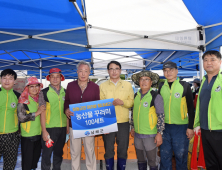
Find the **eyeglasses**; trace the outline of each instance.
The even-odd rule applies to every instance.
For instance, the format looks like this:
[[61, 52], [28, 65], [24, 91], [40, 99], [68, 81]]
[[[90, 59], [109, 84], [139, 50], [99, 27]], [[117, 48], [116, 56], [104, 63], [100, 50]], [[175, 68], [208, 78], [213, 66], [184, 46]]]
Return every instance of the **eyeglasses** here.
[[114, 68], [116, 69], [110, 68], [109, 71], [114, 72], [115, 71], [119, 71], [121, 69], [119, 68]]
[[141, 79], [138, 81], [142, 82], [144, 82], [142, 81], [148, 82], [152, 80], [147, 78], [145, 79]]
[[39, 88], [40, 87], [39, 83], [38, 85], [29, 85], [29, 88], [34, 89], [35, 88]]

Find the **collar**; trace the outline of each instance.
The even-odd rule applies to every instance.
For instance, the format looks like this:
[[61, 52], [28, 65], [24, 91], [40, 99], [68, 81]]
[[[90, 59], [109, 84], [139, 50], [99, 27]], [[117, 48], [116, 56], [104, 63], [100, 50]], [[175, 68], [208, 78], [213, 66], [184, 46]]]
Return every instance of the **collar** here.
[[[79, 79], [76, 80], [79, 85]], [[91, 81], [88, 79], [87, 83], [89, 83]]]
[[54, 91], [59, 92], [61, 92], [59, 91], [63, 88], [62, 87], [60, 83], [60, 87], [58, 91], [54, 86], [53, 87], [50, 83], [49, 85]]
[[[206, 73], [205, 78], [208, 79], [208, 75]], [[215, 74], [217, 75], [213, 76], [213, 78], [218, 76], [220, 74]]]
[[[164, 83], [164, 85], [169, 85], [167, 79], [166, 79]], [[178, 76], [177, 79], [174, 81], [169, 83], [173, 83], [180, 80]]]
[[[1, 90], [7, 92], [7, 90], [2, 87], [1, 86]], [[9, 92], [13, 91], [13, 87], [12, 89], [8, 90], [8, 92]]]
[[147, 95], [145, 94], [149, 93], [150, 89], [151, 90], [153, 89], [151, 88], [144, 94], [142, 94], [142, 90], [140, 89], [139, 91], [141, 95]]
[[[120, 77], [119, 79], [116, 83], [116, 84], [121, 83], [122, 83], [122, 79]], [[112, 84], [110, 83], [114, 84], [115, 83], [110, 80], [112, 79], [109, 79], [109, 84]]]

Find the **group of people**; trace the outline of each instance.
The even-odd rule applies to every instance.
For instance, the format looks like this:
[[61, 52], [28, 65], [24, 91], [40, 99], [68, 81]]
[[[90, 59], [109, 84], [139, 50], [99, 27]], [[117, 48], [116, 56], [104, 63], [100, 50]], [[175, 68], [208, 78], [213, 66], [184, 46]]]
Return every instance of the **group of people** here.
[[[121, 64], [115, 60], [108, 63], [107, 68], [110, 79], [106, 81], [99, 86], [93, 82], [89, 80], [91, 68], [89, 63], [82, 61], [78, 63], [77, 68], [78, 79], [68, 84], [67, 89], [64, 89], [61, 85], [61, 81], [66, 80], [59, 68], [52, 68], [46, 78], [50, 83], [49, 87], [42, 89], [43, 85], [34, 77], [28, 77], [24, 91], [20, 94], [12, 89], [17, 77], [16, 73], [12, 69], [7, 69], [1, 72], [0, 105], [0, 156], [3, 155], [4, 165], [4, 170], [10, 170], [15, 168], [19, 143], [21, 137], [22, 165], [22, 169], [27, 170], [36, 169], [42, 151], [41, 169], [45, 170], [49, 170], [51, 166], [51, 156], [53, 152], [53, 161], [52, 165], [54, 170], [61, 169], [63, 150], [66, 139], [66, 134], [70, 134], [71, 165], [73, 170], [80, 170], [81, 150], [81, 145], [83, 140], [86, 159], [86, 166], [88, 170], [96, 170], [96, 160], [94, 148], [94, 137], [90, 136], [82, 138], [73, 138], [72, 125], [70, 118], [76, 114], [69, 110], [69, 105], [79, 103], [114, 98], [113, 104], [115, 107], [118, 131], [106, 134], [103, 134], [103, 138], [105, 150], [104, 156], [107, 170], [114, 170], [114, 144], [117, 143], [117, 170], [125, 170], [127, 157], [127, 153], [129, 142], [129, 131], [134, 138], [134, 142], [138, 163], [138, 170], [147, 170], [148, 163], [150, 170], [158, 170], [158, 163], [157, 150], [160, 146], [160, 170], [172, 170], [172, 156], [174, 152], [176, 160], [176, 169], [181, 170], [187, 169], [187, 161], [189, 140], [193, 137], [196, 132], [201, 131], [205, 162], [207, 170], [218, 170], [222, 169], [222, 147], [219, 147], [222, 141], [222, 114], [219, 113], [222, 109], [222, 92], [221, 88], [222, 80], [222, 72], [220, 71], [221, 59], [221, 54], [216, 51], [209, 51], [203, 54], [203, 64], [204, 68], [207, 73], [203, 79], [200, 87], [195, 111], [193, 103], [193, 95], [190, 86], [187, 82], [181, 80], [177, 77], [178, 71], [176, 63], [169, 61], [163, 64], [163, 71], [166, 81], [159, 83], [158, 92], [151, 89], [159, 82], [159, 75], [150, 71], [144, 70], [132, 76], [132, 81], [136, 84], [140, 86], [140, 90], [134, 94], [133, 89], [130, 83], [120, 79], [121, 69]], [[129, 122], [129, 109], [132, 108], [131, 124]], [[50, 148], [46, 143], [50, 141], [51, 143]]]
[[[51, 166], [51, 156], [53, 151], [53, 169], [60, 169], [62, 161], [63, 149], [65, 143], [66, 135], [69, 131], [67, 124], [68, 119], [64, 113], [64, 107], [65, 91], [63, 87], [61, 87], [61, 83], [64, 79], [60, 69], [54, 68], [50, 70], [49, 74], [46, 78], [50, 83], [49, 87], [43, 89], [43, 84], [39, 82], [36, 77], [31, 77], [27, 78], [25, 88], [21, 94], [13, 90], [13, 87], [17, 76], [16, 72], [11, 69], [6, 69], [1, 72], [1, 82], [2, 86], [0, 89], [0, 143], [0, 156], [3, 156], [3, 170], [14, 170], [17, 160], [17, 155], [19, 144], [21, 138], [22, 168], [24, 170], [36, 169], [42, 151], [41, 169], [49, 170]], [[52, 140], [53, 146], [47, 148], [47, 141]]]

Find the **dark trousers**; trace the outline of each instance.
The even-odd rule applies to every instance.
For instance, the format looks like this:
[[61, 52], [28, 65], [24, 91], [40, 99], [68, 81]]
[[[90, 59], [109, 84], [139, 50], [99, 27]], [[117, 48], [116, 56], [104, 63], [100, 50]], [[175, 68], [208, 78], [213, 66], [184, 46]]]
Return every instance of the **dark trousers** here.
[[20, 140], [20, 134], [18, 132], [14, 132], [14, 133], [5, 134], [1, 134], [0, 137], [0, 156], [3, 155], [3, 162], [4, 160], [3, 170], [14, 170], [17, 160], [18, 148]]
[[201, 129], [202, 140], [203, 146], [204, 156], [207, 170], [222, 170], [222, 136], [222, 132], [218, 132], [206, 130]]
[[129, 142], [129, 122], [125, 122], [127, 123], [118, 123], [118, 132], [116, 132], [110, 133], [105, 135], [104, 133], [103, 138], [105, 150], [105, 153], [104, 158], [107, 159], [113, 158], [115, 154], [114, 149], [114, 145], [116, 141], [117, 145], [117, 156], [118, 158], [127, 159], [127, 153]]
[[21, 143], [22, 161], [22, 170], [29, 170], [37, 168], [37, 166], [41, 153], [41, 138], [40, 136], [38, 140], [33, 141], [28, 137], [22, 137], [21, 139]]
[[48, 148], [46, 147], [45, 143], [46, 142], [41, 139], [42, 143], [42, 150], [43, 148], [42, 156], [41, 169], [44, 170], [50, 170], [51, 165], [51, 161], [50, 159], [53, 151], [53, 170], [59, 170], [61, 169], [61, 165], [63, 157], [62, 158], [63, 152], [63, 148], [65, 143], [66, 137], [66, 127], [61, 127], [63, 128], [46, 128], [47, 132], [49, 133], [50, 137], [54, 142], [52, 147]]
[[169, 124], [165, 124], [165, 131], [164, 129], [163, 134], [162, 139], [163, 137], [163, 142], [161, 146], [160, 147], [160, 154], [161, 158], [160, 169], [163, 170], [172, 170], [172, 156], [173, 152], [174, 152], [176, 160], [176, 169], [179, 170], [187, 170], [187, 165], [188, 149], [189, 141], [186, 134], [186, 131], [188, 127], [188, 125], [181, 125]]

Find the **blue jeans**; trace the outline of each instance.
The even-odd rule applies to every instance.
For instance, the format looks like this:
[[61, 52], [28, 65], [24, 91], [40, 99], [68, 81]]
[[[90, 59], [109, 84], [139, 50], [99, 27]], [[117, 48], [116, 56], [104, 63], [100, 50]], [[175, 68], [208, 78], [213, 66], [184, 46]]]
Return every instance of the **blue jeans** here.
[[172, 156], [173, 152], [174, 152], [176, 160], [176, 169], [179, 170], [187, 170], [187, 163], [188, 151], [189, 139], [187, 138], [186, 131], [188, 127], [188, 125], [181, 125], [169, 124], [165, 124], [165, 129], [163, 132], [163, 137], [162, 135], [163, 141], [163, 142], [161, 146], [160, 147], [160, 155], [161, 157], [160, 170], [172, 170]]

